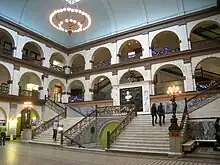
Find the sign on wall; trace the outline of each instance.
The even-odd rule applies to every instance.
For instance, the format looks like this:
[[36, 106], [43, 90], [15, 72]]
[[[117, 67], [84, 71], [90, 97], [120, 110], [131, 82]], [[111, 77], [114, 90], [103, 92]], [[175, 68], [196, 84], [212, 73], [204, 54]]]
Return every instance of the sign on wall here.
[[134, 87], [132, 88], [128, 88], [120, 89], [120, 105], [133, 104], [136, 106], [138, 112], [143, 112], [143, 106], [142, 91], [142, 87]]

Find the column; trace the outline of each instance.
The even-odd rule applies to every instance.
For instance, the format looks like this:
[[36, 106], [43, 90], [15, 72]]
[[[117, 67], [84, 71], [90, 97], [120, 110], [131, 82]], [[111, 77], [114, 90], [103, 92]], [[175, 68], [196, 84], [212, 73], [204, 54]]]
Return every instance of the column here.
[[111, 43], [111, 45], [109, 49], [110, 49], [111, 55], [111, 64], [116, 64], [118, 60], [116, 59], [118, 58], [117, 53], [117, 43], [115, 42], [113, 43]]
[[68, 92], [63, 92], [62, 94], [61, 103], [65, 104], [69, 103], [69, 98], [70, 96]]
[[70, 72], [70, 66], [64, 66], [65, 72], [65, 74], [70, 74], [71, 70]]
[[11, 93], [9, 94], [13, 95], [17, 95], [18, 97], [19, 93], [19, 85], [18, 84], [20, 80], [20, 67], [18, 66], [14, 66], [13, 77], [13, 83], [11, 89]]
[[39, 98], [40, 100], [44, 100], [45, 99], [44, 88], [42, 87], [40, 87], [38, 88], [39, 92]]
[[44, 55], [43, 53], [44, 57], [44, 60], [42, 60], [42, 66], [49, 68], [50, 68], [50, 62], [49, 61], [52, 53], [50, 48], [45, 45], [42, 47], [43, 51]]
[[93, 88], [91, 86], [90, 79], [87, 79], [85, 82], [85, 88], [84, 97], [84, 101], [92, 101], [93, 97], [93, 93], [91, 88]]
[[92, 65], [91, 60], [93, 59], [91, 59], [89, 51], [86, 51], [85, 55], [84, 59], [85, 57], [85, 70], [88, 70], [92, 68]]
[[148, 34], [144, 34], [141, 38], [142, 43], [141, 41], [141, 43], [143, 50], [141, 58], [142, 59], [150, 57], [149, 51], [150, 53], [149, 42], [149, 38], [148, 40], [149, 36]]
[[193, 91], [195, 90], [195, 86], [193, 78], [193, 75], [191, 67], [191, 61], [186, 62], [188, 63], [184, 62], [185, 63], [184, 65], [185, 69], [185, 73], [184, 88], [185, 92]]
[[180, 49], [181, 51], [188, 50], [189, 50], [189, 44], [187, 34], [186, 25], [183, 25], [179, 27], [179, 33], [181, 42], [180, 45]]
[[149, 114], [150, 114], [150, 87], [149, 83], [150, 85], [149, 81], [145, 81], [142, 86], [142, 90], [143, 104], [143, 112]]

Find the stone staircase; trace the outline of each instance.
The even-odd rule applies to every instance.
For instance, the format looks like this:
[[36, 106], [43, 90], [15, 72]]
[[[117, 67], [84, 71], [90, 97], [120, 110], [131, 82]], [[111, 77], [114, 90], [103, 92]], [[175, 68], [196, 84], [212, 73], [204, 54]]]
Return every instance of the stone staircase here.
[[[152, 126], [152, 124], [151, 115], [139, 115], [131, 121], [131, 122], [125, 129], [118, 137], [116, 141], [111, 145], [110, 151], [132, 152], [148, 153], [163, 154], [168, 154], [169, 152], [169, 141], [168, 128], [170, 125], [170, 120], [172, 116], [172, 114], [167, 114], [166, 117], [165, 124], [161, 126], [160, 127], [158, 123], [154, 126]], [[178, 119], [178, 124], [180, 124], [182, 116], [182, 113], [180, 113], [176, 115]]]
[[[32, 139], [31, 143], [40, 144], [56, 145], [60, 145], [60, 135], [58, 132], [57, 137], [57, 141], [55, 141], [52, 139], [53, 133], [53, 129], [51, 126], [49, 129], [36, 136]], [[68, 129], [78, 122], [82, 119], [84, 118], [82, 117], [67, 117], [67, 118], [60, 120], [59, 124], [64, 126], [64, 131]]]

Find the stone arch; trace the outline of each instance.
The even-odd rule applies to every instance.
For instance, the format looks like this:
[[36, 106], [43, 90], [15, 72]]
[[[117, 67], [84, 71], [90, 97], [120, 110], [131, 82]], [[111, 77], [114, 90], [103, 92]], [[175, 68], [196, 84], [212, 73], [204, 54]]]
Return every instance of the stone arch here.
[[9, 93], [9, 86], [11, 78], [11, 75], [8, 69], [5, 65], [0, 63], [0, 74], [1, 72], [0, 77], [0, 81], [1, 93], [7, 93], [5, 94]]
[[205, 44], [206, 48], [208, 46], [214, 46], [219, 44], [219, 43], [215, 41], [215, 40], [220, 38], [220, 25], [218, 22], [211, 20], [206, 20], [198, 23], [194, 26], [193, 27], [190, 31], [189, 37], [190, 37], [191, 48], [193, 49], [197, 49], [205, 47], [204, 46]]
[[53, 101], [57, 102], [61, 102], [62, 94], [65, 90], [65, 86], [61, 80], [57, 79], [52, 79], [54, 80], [51, 80], [48, 86], [48, 97], [52, 99]]
[[6, 30], [2, 28], [0, 28], [0, 52], [8, 55], [13, 56], [13, 52], [15, 47], [15, 43], [14, 39], [10, 33]]
[[95, 51], [92, 56], [92, 60], [93, 64], [92, 66], [93, 68], [102, 67], [106, 66], [111, 65], [111, 56], [112, 58], [110, 50], [106, 47], [101, 47], [96, 50]]
[[85, 87], [83, 82], [79, 80], [75, 80], [71, 82], [68, 88], [68, 91], [70, 95], [70, 102], [83, 101], [84, 99], [84, 97]]
[[81, 54], [77, 54], [75, 55], [74, 55], [70, 61], [71, 68], [71, 72], [74, 73], [81, 72], [79, 71], [84, 71], [85, 69], [85, 59], [83, 55]]
[[56, 52], [52, 54], [49, 61], [50, 63], [50, 68], [53, 68], [55, 70], [65, 72], [64, 66], [66, 65], [66, 60], [64, 56], [60, 53], [58, 52]]
[[0, 109], [0, 121], [3, 120], [7, 121], [5, 120], [7, 120], [7, 115], [5, 111], [1, 106]]
[[119, 50], [119, 54], [120, 62], [126, 61], [134, 59], [141, 59], [139, 58], [143, 55], [142, 54], [143, 49], [141, 44], [138, 40], [132, 39], [125, 41], [121, 46]]
[[100, 130], [98, 134], [98, 144], [100, 144], [101, 148], [104, 149], [107, 147], [107, 132], [111, 132], [110, 133], [119, 125], [120, 121], [116, 120], [112, 120], [108, 122], [103, 125]]
[[37, 65], [41, 65], [40, 66], [42, 65], [42, 60], [44, 60], [44, 54], [43, 50], [40, 45], [35, 42], [31, 41], [26, 43], [25, 44], [22, 50], [22, 59], [28, 61], [29, 61]]
[[151, 43], [151, 47], [152, 55], [158, 55], [170, 53], [180, 51], [180, 40], [178, 36], [175, 32], [166, 30], [168, 31], [163, 31], [157, 34], [153, 39]]
[[177, 66], [173, 64], [166, 64], [157, 69], [153, 77], [153, 79], [155, 95], [167, 94], [167, 91], [168, 87], [174, 85], [179, 86], [181, 92], [184, 92], [184, 75], [181, 69]]
[[101, 76], [103, 75], [99, 76], [94, 79], [92, 83], [93, 99], [94, 100], [108, 100], [112, 99], [111, 96], [112, 84], [111, 80], [106, 76]]
[[196, 89], [200, 91], [203, 90], [204, 90], [211, 86], [214, 82], [219, 81], [220, 77], [220, 57], [208, 57], [198, 62], [197, 66], [195, 68], [194, 72], [196, 85]]
[[136, 82], [144, 81], [144, 79], [143, 75], [139, 72], [135, 70], [129, 70], [128, 72], [124, 73], [120, 79], [119, 84], [123, 84], [127, 83]]

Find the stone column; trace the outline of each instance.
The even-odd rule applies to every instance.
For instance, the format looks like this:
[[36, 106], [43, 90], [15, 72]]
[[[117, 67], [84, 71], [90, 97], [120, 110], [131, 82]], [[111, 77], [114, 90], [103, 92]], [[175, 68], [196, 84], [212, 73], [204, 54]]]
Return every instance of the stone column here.
[[45, 99], [44, 88], [43, 87], [39, 87], [38, 89], [40, 94], [39, 97], [40, 100], [44, 100]]
[[144, 34], [141, 38], [142, 38], [142, 42], [141, 42], [143, 50], [142, 53], [141, 59], [147, 58], [151, 56], [149, 53], [150, 52], [149, 45], [149, 35], [148, 34]]
[[180, 26], [178, 30], [179, 30], [179, 34], [181, 38], [179, 39], [181, 40], [180, 45], [180, 51], [189, 50], [189, 46], [187, 34], [186, 25], [181, 25], [183, 26]]
[[70, 96], [68, 92], [63, 92], [62, 94], [61, 103], [67, 104], [68, 102], [69, 104], [69, 98]]
[[65, 74], [71, 74], [70, 66], [64, 66], [65, 72]]
[[11, 93], [9, 94], [13, 95], [17, 95], [18, 97], [19, 91], [19, 84], [18, 84], [20, 80], [20, 66], [14, 66], [13, 77], [13, 83], [11, 89]]
[[90, 77], [88, 77], [90, 76], [86, 77], [85, 86], [84, 90], [85, 88], [84, 97], [84, 101], [92, 101], [93, 97], [92, 86], [91, 87], [92, 84], [90, 82]]
[[84, 59], [85, 57], [85, 70], [88, 70], [92, 68], [92, 63], [90, 61], [92, 60], [90, 56], [89, 51], [86, 51], [85, 55]]
[[194, 91], [195, 89], [195, 85], [193, 79], [193, 75], [191, 67], [191, 62], [190, 60], [188, 61], [184, 61], [185, 73], [186, 74], [185, 77], [184, 84], [184, 88], [185, 92]]
[[169, 156], [176, 157], [183, 156], [184, 152], [183, 154], [182, 147], [183, 141], [184, 137], [183, 139], [183, 134], [181, 133], [174, 133], [170, 132], [169, 135], [170, 149]]
[[150, 114], [150, 85], [149, 81], [145, 81], [143, 85], [142, 86], [142, 92], [143, 106], [143, 112], [149, 114]]

